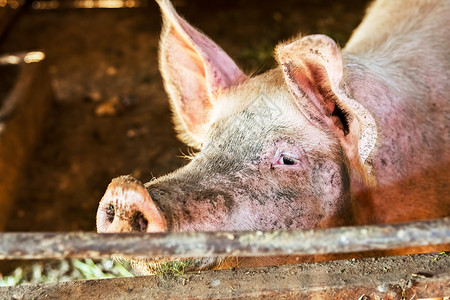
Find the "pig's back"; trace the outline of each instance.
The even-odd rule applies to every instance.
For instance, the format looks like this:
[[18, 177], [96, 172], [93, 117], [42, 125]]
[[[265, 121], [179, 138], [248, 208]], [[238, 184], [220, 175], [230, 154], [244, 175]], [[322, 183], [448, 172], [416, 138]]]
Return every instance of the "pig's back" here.
[[[450, 1], [412, 0], [397, 1], [383, 0], [375, 2], [369, 9], [367, 16], [354, 33], [343, 52], [346, 68], [346, 82], [354, 98], [362, 104], [374, 115], [380, 133], [376, 151], [372, 158], [378, 181], [378, 187], [364, 201], [370, 203], [371, 211], [361, 215], [373, 220], [364, 220], [375, 223], [393, 222], [446, 216], [450, 214], [450, 172], [449, 135], [450, 107], [448, 99], [450, 92], [450, 41], [449, 37]], [[392, 201], [398, 202], [393, 207]]]
[[449, 27], [448, 22], [450, 18], [450, 1], [444, 0], [405, 0], [399, 1], [385, 0], [376, 1], [368, 8], [367, 13], [361, 24], [356, 28], [346, 46], [345, 50], [352, 53], [365, 54], [377, 53], [385, 51], [391, 52], [400, 47], [406, 50], [411, 51], [415, 49], [430, 48], [448, 50], [444, 45], [448, 45], [448, 31]]
[[381, 0], [375, 2], [370, 6], [364, 19], [355, 31], [344, 49], [344, 53], [356, 55], [367, 64], [374, 71], [384, 75], [392, 86], [405, 94], [409, 91], [413, 91], [418, 82], [426, 83], [430, 88], [437, 88], [444, 89], [445, 93], [449, 91], [450, 53], [449, 25], [450, 15], [450, 0], [405, 0], [399, 1]]

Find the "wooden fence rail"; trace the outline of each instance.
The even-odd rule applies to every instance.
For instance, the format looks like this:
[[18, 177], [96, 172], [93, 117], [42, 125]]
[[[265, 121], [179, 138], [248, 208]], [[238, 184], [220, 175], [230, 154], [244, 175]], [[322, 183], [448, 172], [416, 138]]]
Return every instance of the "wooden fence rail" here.
[[129, 278], [123, 278], [26, 285], [0, 288], [0, 299], [92, 299], [214, 299], [220, 298], [225, 299], [352, 299], [356, 300], [405, 299], [409, 300], [434, 298], [443, 299], [450, 296], [450, 256], [443, 254], [416, 255], [349, 260], [247, 269], [208, 271], [197, 273], [189, 273], [176, 278], [161, 278], [157, 276], [149, 276]]
[[0, 233], [0, 259], [42, 259], [81, 258], [85, 257], [98, 258], [119, 255], [139, 257], [165, 257], [180, 258], [214, 256], [262, 256], [285, 255], [308, 255], [355, 252], [395, 249], [400, 248], [450, 244], [450, 218], [435, 220], [388, 225], [344, 227], [312, 230], [284, 230], [261, 232], [188, 232], [143, 234], [139, 233], [121, 234], [100, 234], [85, 232], [57, 233]]

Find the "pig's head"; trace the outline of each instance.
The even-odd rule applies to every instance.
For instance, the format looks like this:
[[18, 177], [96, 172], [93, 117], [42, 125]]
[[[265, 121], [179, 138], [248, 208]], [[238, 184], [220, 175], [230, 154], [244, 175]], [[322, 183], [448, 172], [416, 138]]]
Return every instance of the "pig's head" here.
[[[248, 78], [217, 45], [178, 16], [169, 1], [160, 0], [164, 23], [160, 47], [160, 65], [166, 89], [169, 95], [175, 123], [181, 139], [199, 151], [186, 166], [170, 174], [143, 184], [128, 176], [120, 177], [112, 181], [100, 203], [97, 215], [98, 232], [133, 232], [266, 230], [290, 228], [315, 228], [352, 224], [352, 214], [350, 189], [351, 179], [357, 176], [368, 182], [370, 177], [365, 161], [371, 150], [365, 130], [367, 122], [364, 109], [348, 96], [342, 81], [343, 65], [339, 48], [331, 39], [320, 35], [304, 37], [278, 46], [275, 51], [280, 66], [262, 75]], [[196, 266], [205, 267], [217, 263], [210, 259], [200, 261]]]

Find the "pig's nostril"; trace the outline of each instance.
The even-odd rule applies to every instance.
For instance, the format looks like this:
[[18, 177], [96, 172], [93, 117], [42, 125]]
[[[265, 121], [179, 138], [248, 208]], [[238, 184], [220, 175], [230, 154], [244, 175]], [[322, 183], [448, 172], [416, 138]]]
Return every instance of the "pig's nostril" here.
[[115, 208], [113, 204], [109, 204], [107, 208], [106, 209], [107, 220], [111, 223], [113, 222], [115, 215]]
[[148, 222], [148, 221], [141, 212], [136, 212], [133, 216], [132, 221], [132, 225], [131, 223], [132, 229], [133, 231], [144, 232], [147, 230]]
[[152, 199], [144, 185], [137, 180], [129, 176], [122, 176], [113, 180], [108, 187], [100, 203], [97, 213], [97, 230], [99, 233], [116, 232], [162, 232], [166, 231], [166, 222], [164, 217], [158, 206]]

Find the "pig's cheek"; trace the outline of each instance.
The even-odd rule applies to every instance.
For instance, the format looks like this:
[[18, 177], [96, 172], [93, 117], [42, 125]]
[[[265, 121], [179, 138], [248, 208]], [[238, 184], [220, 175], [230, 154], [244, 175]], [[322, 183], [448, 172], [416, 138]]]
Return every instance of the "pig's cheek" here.
[[345, 171], [345, 167], [338, 164], [330, 160], [331, 161], [326, 161], [318, 162], [313, 169], [312, 174], [312, 185], [314, 194], [320, 199], [324, 202], [330, 202], [327, 206], [334, 205], [338, 205], [339, 200], [342, 198], [348, 185], [347, 178]]
[[215, 194], [212, 192], [204, 192], [201, 197], [193, 197], [188, 201], [186, 202], [181, 219], [184, 224], [180, 224], [180, 229], [183, 231], [206, 231], [216, 231], [226, 227], [229, 223], [230, 212], [234, 203], [231, 196], [223, 192], [219, 194]]
[[310, 186], [311, 178], [310, 170], [308, 170], [302, 167], [294, 166], [273, 166], [265, 173], [275, 179], [278, 187], [283, 188], [290, 188], [293, 190], [304, 190]]

